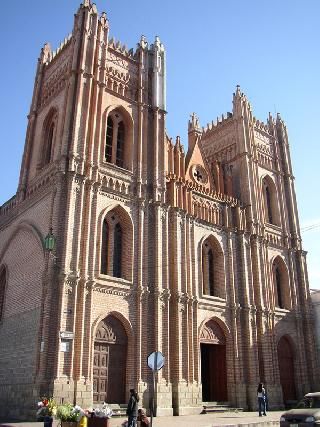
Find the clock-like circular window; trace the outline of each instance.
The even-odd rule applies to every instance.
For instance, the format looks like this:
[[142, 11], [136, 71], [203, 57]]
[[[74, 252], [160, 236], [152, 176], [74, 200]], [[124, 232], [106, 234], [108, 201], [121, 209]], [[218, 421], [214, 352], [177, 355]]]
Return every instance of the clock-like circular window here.
[[208, 175], [204, 168], [200, 165], [194, 165], [191, 169], [191, 176], [194, 181], [200, 184], [206, 184], [208, 181]]

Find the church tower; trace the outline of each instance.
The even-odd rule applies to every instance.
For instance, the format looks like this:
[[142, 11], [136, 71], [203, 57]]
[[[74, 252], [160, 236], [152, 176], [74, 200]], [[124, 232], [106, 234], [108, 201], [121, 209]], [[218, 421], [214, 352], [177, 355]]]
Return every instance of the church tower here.
[[[25, 360], [26, 375], [6, 382], [25, 382], [24, 396], [27, 408], [33, 406], [33, 396], [47, 395], [88, 405], [106, 398], [100, 394], [108, 374], [99, 364], [101, 348], [113, 343], [109, 365], [117, 365], [106, 390], [109, 402], [125, 403], [127, 390], [142, 382], [142, 329], [148, 315], [146, 301], [150, 279], [146, 262], [153, 220], [148, 205], [163, 203], [165, 187], [164, 161], [165, 125], [165, 49], [158, 36], [150, 46], [143, 35], [135, 51], [109, 37], [109, 24], [105, 13], [99, 16], [95, 5], [85, 0], [76, 13], [72, 32], [54, 52], [46, 43], [38, 61], [17, 195], [1, 208], [1, 222], [4, 247], [2, 253], [3, 277], [9, 277], [18, 240], [25, 245], [29, 239], [37, 255], [33, 262], [39, 273], [28, 291], [25, 283], [20, 283], [21, 292], [37, 293], [32, 322], [26, 321], [34, 341], [34, 349]], [[0, 334], [2, 338], [17, 329], [21, 311], [10, 298], [11, 283], [9, 278]], [[44, 251], [43, 238], [50, 230], [56, 238], [56, 248], [49, 254]], [[19, 221], [11, 226], [7, 222], [15, 209], [20, 211]], [[11, 309], [16, 317], [14, 326], [4, 320]], [[8, 355], [17, 351], [17, 341], [7, 346]], [[22, 264], [20, 273], [27, 275], [27, 267]], [[125, 310], [119, 310], [125, 304]]]

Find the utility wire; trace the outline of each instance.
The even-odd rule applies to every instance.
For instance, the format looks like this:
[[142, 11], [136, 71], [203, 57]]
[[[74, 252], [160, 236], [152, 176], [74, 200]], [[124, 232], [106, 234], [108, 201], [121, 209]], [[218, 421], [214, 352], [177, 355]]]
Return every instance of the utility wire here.
[[301, 228], [301, 232], [304, 232], [312, 230], [319, 228], [320, 228], [320, 223], [315, 223], [317, 224], [314, 224]]

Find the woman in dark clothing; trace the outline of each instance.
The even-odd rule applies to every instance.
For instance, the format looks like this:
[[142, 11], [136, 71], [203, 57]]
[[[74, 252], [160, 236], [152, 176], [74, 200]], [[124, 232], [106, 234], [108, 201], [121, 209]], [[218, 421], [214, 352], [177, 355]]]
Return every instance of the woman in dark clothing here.
[[263, 413], [263, 415], [266, 416], [266, 392], [264, 387], [262, 383], [259, 383], [257, 390], [258, 403], [259, 411], [259, 416], [262, 416], [262, 411]]
[[130, 389], [130, 398], [128, 404], [126, 414], [127, 412], [128, 418], [128, 427], [136, 427], [136, 424], [138, 412], [138, 407], [139, 397], [137, 393], [134, 389]]

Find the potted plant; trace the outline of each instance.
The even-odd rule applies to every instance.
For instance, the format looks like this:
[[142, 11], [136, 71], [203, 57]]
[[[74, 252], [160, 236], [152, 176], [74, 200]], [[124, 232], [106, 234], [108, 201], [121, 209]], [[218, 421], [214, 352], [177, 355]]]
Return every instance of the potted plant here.
[[103, 407], [96, 407], [91, 414], [91, 416], [88, 420], [88, 427], [109, 427], [109, 419], [112, 417], [113, 413], [112, 409], [104, 402], [102, 406]]
[[52, 397], [46, 398], [48, 397], [42, 397], [40, 402], [39, 400], [38, 405], [38, 410], [36, 415], [37, 419], [37, 421], [43, 421], [44, 423], [44, 427], [52, 427], [53, 420], [53, 416], [57, 415], [56, 414], [57, 407], [56, 403]]
[[66, 403], [61, 405], [57, 407], [56, 416], [60, 421], [61, 423], [61, 427], [77, 427], [78, 423], [83, 416], [85, 415], [84, 411], [79, 407], [81, 406], [74, 406], [70, 403]]

